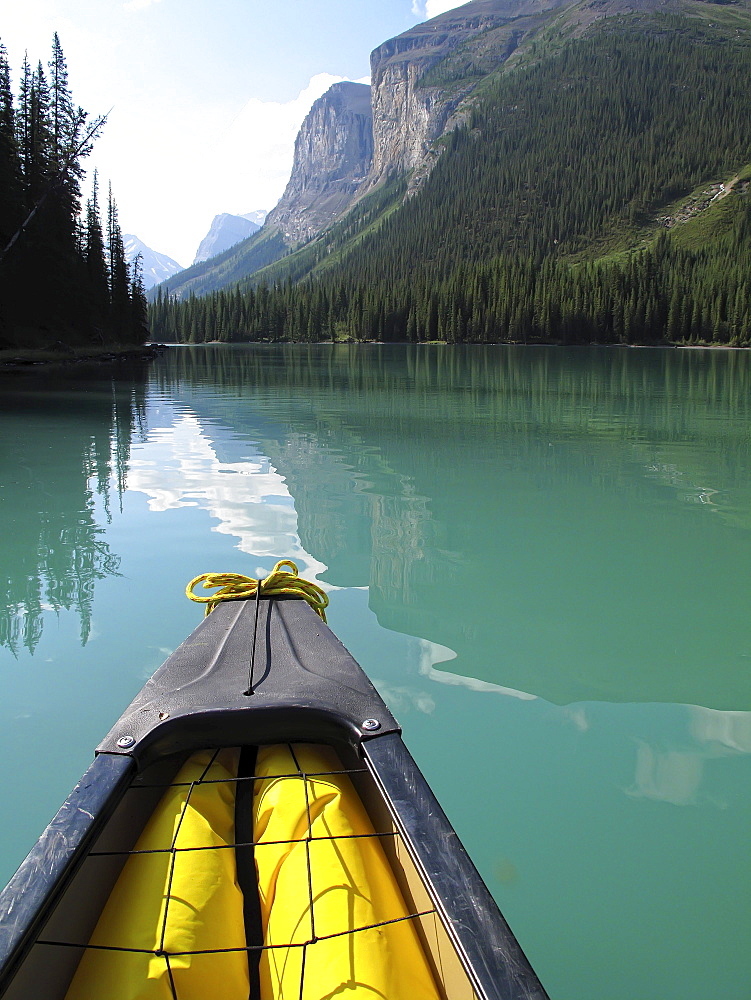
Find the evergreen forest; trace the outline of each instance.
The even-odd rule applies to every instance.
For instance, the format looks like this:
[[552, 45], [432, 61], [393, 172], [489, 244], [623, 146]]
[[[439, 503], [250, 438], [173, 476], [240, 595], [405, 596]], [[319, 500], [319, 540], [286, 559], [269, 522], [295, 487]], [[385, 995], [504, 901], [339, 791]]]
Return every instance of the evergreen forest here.
[[68, 80], [68, 71], [58, 34], [54, 36], [50, 61], [33, 68], [25, 57], [21, 70], [18, 97], [14, 99], [7, 50], [0, 42], [0, 348], [90, 347], [142, 344], [147, 336], [145, 295], [138, 262], [132, 269], [127, 263], [115, 200], [110, 189], [104, 206], [95, 175], [90, 199], [82, 206], [83, 162], [104, 125], [104, 119], [90, 120], [86, 112], [74, 103]]
[[476, 91], [464, 124], [442, 140], [445, 148], [426, 184], [405, 200], [406, 179], [398, 179], [363, 200], [328, 231], [290, 255], [225, 289], [180, 300], [159, 294], [149, 311], [154, 338], [176, 341], [341, 340], [430, 342], [675, 343], [750, 345], [751, 332], [751, 29], [718, 19], [648, 14], [605, 19], [584, 37], [531, 48], [524, 59], [489, 76]]

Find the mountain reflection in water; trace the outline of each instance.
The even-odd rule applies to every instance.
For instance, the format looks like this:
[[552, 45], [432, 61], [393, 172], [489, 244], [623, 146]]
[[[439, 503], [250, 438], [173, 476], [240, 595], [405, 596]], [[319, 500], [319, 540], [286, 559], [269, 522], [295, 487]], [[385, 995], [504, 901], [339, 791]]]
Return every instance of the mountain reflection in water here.
[[[163, 387], [177, 393], [199, 421], [222, 463], [233, 464], [250, 440], [280, 473], [294, 502], [301, 547], [328, 568], [324, 580], [337, 587], [369, 587], [370, 605], [385, 628], [429, 638], [456, 652], [452, 670], [561, 703], [591, 698], [621, 701], [673, 701], [727, 708], [751, 705], [750, 673], [738, 670], [738, 657], [750, 651], [737, 626], [745, 615], [743, 590], [732, 584], [745, 576], [747, 550], [727, 543], [735, 531], [748, 546], [751, 526], [749, 371], [747, 355], [668, 351], [546, 350], [361, 347], [345, 346], [243, 349], [207, 348], [176, 352], [162, 369]], [[715, 620], [710, 649], [696, 636], [705, 613]], [[494, 656], [477, 658], [478, 635]]]
[[552, 996], [576, 1000], [619, 1000], [700, 1000], [716, 995], [741, 1000], [748, 982], [749, 892], [747, 853], [751, 751], [751, 620], [747, 613], [751, 534], [751, 369], [745, 352], [354, 345], [176, 348], [142, 372], [35, 372], [0, 376], [0, 541], [4, 592], [0, 601], [0, 796], [14, 822], [0, 825], [0, 861], [6, 878], [90, 761], [91, 750], [161, 660], [196, 626], [201, 612], [182, 597], [188, 579], [207, 570], [263, 575], [282, 557], [332, 592], [329, 620], [400, 718], [407, 742]]

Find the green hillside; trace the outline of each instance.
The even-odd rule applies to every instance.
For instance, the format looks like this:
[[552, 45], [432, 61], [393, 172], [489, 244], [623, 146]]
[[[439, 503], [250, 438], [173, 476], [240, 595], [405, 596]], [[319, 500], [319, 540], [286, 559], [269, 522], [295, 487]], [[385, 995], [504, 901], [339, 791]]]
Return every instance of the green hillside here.
[[[610, 18], [588, 26], [584, 36], [569, 38], [561, 26], [553, 39], [550, 24], [514, 61], [484, 78], [466, 123], [445, 139], [446, 150], [420, 193], [403, 203], [396, 188], [370, 197], [323, 236], [242, 282], [239, 290], [181, 304], [159, 302], [151, 318], [158, 336], [208, 339], [530, 340], [624, 342], [679, 340], [748, 343], [751, 276], [741, 262], [751, 249], [751, 213], [747, 165], [751, 160], [751, 22], [747, 6], [694, 3], [701, 16], [639, 14]], [[575, 6], [562, 15], [574, 23]]]
[[256, 271], [287, 254], [288, 250], [280, 234], [273, 230], [262, 228], [240, 243], [217, 255], [183, 270], [179, 274], [163, 283], [161, 287], [163, 294], [168, 294], [179, 288], [182, 294], [204, 295], [218, 288], [236, 283], [248, 274]]

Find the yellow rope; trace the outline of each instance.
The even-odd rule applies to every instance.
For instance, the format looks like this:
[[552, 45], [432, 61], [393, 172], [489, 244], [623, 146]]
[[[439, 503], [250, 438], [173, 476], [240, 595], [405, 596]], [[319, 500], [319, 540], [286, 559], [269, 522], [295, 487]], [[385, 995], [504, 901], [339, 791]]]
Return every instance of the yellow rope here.
[[[304, 599], [319, 616], [326, 623], [325, 609], [329, 602], [326, 593], [315, 584], [299, 577], [296, 563], [286, 559], [277, 562], [269, 576], [261, 580], [234, 573], [205, 573], [193, 579], [186, 588], [186, 596], [191, 600], [206, 605], [206, 616], [222, 601], [255, 598], [259, 585], [261, 596], [271, 597], [279, 595], [291, 595]], [[200, 596], [194, 593], [194, 589], [200, 582], [204, 589], [222, 588], [212, 596]]]

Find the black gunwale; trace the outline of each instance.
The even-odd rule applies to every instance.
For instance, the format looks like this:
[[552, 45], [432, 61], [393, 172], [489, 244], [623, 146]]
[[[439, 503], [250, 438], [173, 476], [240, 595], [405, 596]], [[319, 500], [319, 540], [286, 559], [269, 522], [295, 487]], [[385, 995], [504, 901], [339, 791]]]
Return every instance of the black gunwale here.
[[547, 994], [402, 739], [399, 726], [363, 671], [333, 633], [303, 601], [274, 599], [260, 601], [253, 694], [248, 694], [247, 671], [255, 627], [256, 601], [230, 601], [218, 606], [151, 677], [101, 743], [91, 765], [0, 896], [0, 997], [4, 994], [84, 858], [138, 772], [158, 760], [198, 749], [290, 742], [322, 742], [334, 746], [347, 766], [365, 762], [441, 917], [480, 1000], [546, 1000]]

